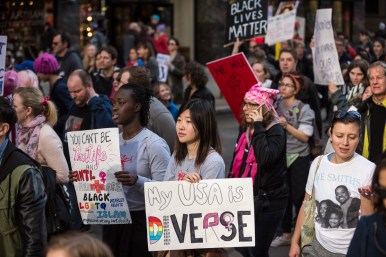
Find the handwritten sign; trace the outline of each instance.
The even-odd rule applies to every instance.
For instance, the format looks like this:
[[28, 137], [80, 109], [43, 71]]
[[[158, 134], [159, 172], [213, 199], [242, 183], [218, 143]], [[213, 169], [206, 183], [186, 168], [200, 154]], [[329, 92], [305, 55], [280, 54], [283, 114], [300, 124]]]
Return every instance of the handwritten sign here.
[[339, 62], [337, 51], [335, 44], [331, 19], [332, 9], [317, 9], [314, 33], [315, 44], [315, 48], [312, 49], [313, 55], [313, 65], [315, 81], [315, 84], [324, 85], [328, 85], [329, 81], [331, 81], [338, 85], [344, 84]]
[[7, 36], [0, 36], [0, 94], [2, 97], [4, 90], [4, 84], [5, 66], [6, 57], [7, 41]]
[[228, 103], [235, 117], [239, 122], [241, 124], [240, 114], [242, 109], [242, 105], [241, 104], [246, 92], [250, 89], [251, 86], [257, 84], [257, 80], [253, 72], [251, 67], [248, 62], [243, 53], [233, 55], [211, 62], [207, 63], [207, 67], [215, 80], [222, 93], [224, 97]]
[[156, 58], [158, 63], [159, 71], [159, 79], [157, 79], [161, 82], [166, 82], [168, 77], [168, 67], [167, 63], [171, 62], [170, 61], [170, 55], [162, 54], [157, 54], [157, 58]]
[[255, 246], [254, 229], [254, 211], [252, 181], [249, 177], [240, 179], [225, 179], [203, 180], [199, 183], [190, 183], [186, 181], [157, 182], [145, 183], [145, 199], [148, 233], [148, 246], [150, 251], [185, 249]]
[[118, 182], [113, 172], [121, 170], [119, 139], [118, 128], [110, 128], [106, 129], [100, 129], [70, 132], [67, 133], [72, 169], [77, 172], [77, 182], [73, 182], [77, 195], [78, 205], [82, 218], [84, 224], [124, 224], [131, 223], [131, 219], [129, 211], [121, 182]]
[[235, 42], [238, 37], [241, 40], [245, 39], [249, 39], [257, 36], [266, 34], [267, 26], [268, 0], [238, 0], [234, 1], [230, 1], [227, 12], [227, 22], [226, 31], [225, 46], [232, 42]]
[[294, 9], [294, 10], [286, 12], [282, 14], [272, 17], [271, 16], [268, 20], [268, 30], [266, 38], [266, 43], [269, 45], [273, 45], [277, 42], [281, 42], [283, 41], [290, 40], [293, 38], [295, 29], [296, 13], [296, 9]]

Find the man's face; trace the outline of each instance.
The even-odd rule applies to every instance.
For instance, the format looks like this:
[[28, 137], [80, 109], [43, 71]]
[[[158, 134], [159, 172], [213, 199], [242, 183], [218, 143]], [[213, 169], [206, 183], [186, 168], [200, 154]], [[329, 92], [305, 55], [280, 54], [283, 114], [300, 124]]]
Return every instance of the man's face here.
[[81, 80], [78, 75], [74, 75], [69, 77], [67, 82], [68, 90], [74, 102], [77, 106], [82, 107], [86, 105], [89, 98], [90, 94], [89, 90], [90, 86], [84, 86]]
[[279, 64], [281, 72], [286, 73], [291, 72], [296, 70], [296, 64], [297, 64], [294, 58], [291, 53], [286, 52], [282, 52], [279, 59]]
[[349, 192], [345, 189], [347, 188], [342, 187], [338, 187], [335, 191], [336, 199], [340, 204], [344, 204], [350, 197]]
[[338, 40], [335, 41], [337, 51], [339, 56], [343, 54], [345, 50], [345, 48], [344, 43]]
[[61, 40], [61, 35], [57, 35], [53, 38], [52, 45], [53, 53], [60, 56], [61, 55], [66, 52], [67, 48], [67, 43], [63, 43], [62, 38]]
[[386, 83], [385, 70], [378, 66], [375, 67], [371, 68], [368, 70], [369, 74], [370, 85], [371, 89], [372, 92], [375, 97], [386, 96]]
[[111, 68], [115, 65], [116, 61], [116, 59], [112, 59], [111, 55], [107, 52], [106, 51], [102, 51], [100, 54], [100, 65], [101, 69], [102, 69], [106, 70]]

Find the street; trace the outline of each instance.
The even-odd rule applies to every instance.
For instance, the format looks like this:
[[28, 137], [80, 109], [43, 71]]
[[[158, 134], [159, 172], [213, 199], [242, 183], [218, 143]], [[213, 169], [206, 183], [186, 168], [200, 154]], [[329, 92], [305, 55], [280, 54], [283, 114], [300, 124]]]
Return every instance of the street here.
[[[226, 172], [229, 171], [235, 145], [238, 134], [238, 124], [232, 113], [228, 112], [229, 113], [225, 113], [217, 115], [218, 127], [222, 144], [223, 151], [222, 155], [224, 159], [226, 167]], [[284, 257], [288, 256], [289, 246], [284, 246], [282, 247], [270, 248], [269, 255], [270, 253], [270, 257]], [[236, 257], [242, 256], [232, 248], [227, 248], [229, 256]]]

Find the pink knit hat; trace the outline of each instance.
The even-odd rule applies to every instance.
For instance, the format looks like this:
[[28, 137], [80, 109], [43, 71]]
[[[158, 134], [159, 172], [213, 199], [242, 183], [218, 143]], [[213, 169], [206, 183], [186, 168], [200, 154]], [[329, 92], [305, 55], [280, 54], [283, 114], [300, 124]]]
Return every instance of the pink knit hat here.
[[55, 57], [52, 55], [48, 53], [45, 53], [41, 55], [34, 61], [34, 69], [36, 73], [51, 74], [56, 73], [60, 68], [59, 64]]
[[262, 87], [262, 85], [260, 82], [257, 84], [253, 85], [245, 95], [244, 99], [248, 100], [257, 104], [261, 105], [265, 104], [272, 112], [274, 110], [273, 103], [276, 98], [276, 97], [279, 92], [278, 90], [267, 88]]
[[17, 86], [18, 76], [17, 72], [13, 70], [9, 70], [11, 71], [6, 71], [4, 75], [4, 96], [8, 96], [8, 95], [12, 94], [16, 87]]

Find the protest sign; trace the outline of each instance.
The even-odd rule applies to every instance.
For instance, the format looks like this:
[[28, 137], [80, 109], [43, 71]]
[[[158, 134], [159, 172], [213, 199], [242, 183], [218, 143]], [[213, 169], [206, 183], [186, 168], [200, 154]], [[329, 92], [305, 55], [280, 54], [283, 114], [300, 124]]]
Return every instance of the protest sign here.
[[248, 39], [261, 35], [266, 35], [267, 24], [268, 0], [236, 0], [234, 1], [230, 1], [227, 12], [226, 34], [224, 45], [229, 45], [229, 43], [235, 42], [237, 38], [241, 40]]
[[[298, 6], [299, 2], [293, 1], [288, 2], [281, 2], [277, 11], [276, 16], [268, 18], [268, 23], [266, 41], [265, 39], [266, 44], [270, 45], [274, 45], [275, 43], [293, 39], [295, 31], [295, 26], [297, 6]], [[284, 5], [283, 3], [288, 3]]]
[[158, 63], [159, 71], [159, 79], [157, 79], [161, 82], [166, 82], [168, 77], [168, 67], [167, 63], [171, 62], [170, 61], [170, 55], [162, 54], [157, 54], [157, 58], [156, 58]]
[[6, 58], [7, 40], [7, 36], [0, 36], [0, 94], [2, 97], [4, 90], [4, 83], [5, 65]]
[[253, 72], [251, 67], [248, 62], [243, 53], [239, 53], [234, 55], [230, 56], [214, 61], [207, 63], [207, 67], [212, 75], [221, 91], [221, 92], [228, 103], [236, 119], [241, 123], [240, 114], [242, 107], [242, 101], [246, 92], [250, 89], [251, 86], [257, 84], [257, 80]]
[[72, 168], [77, 174], [77, 182], [73, 182], [77, 195], [78, 205], [82, 218], [84, 224], [124, 224], [131, 223], [131, 219], [125, 196], [123, 190], [122, 183], [117, 181], [114, 175], [114, 171], [121, 171], [121, 165], [118, 128], [109, 128], [107, 129], [100, 129], [70, 132], [67, 133], [68, 144]]
[[240, 179], [223, 179], [203, 180], [198, 183], [190, 183], [186, 181], [154, 182], [145, 183], [145, 201], [148, 232], [147, 231], [149, 251], [230, 247], [246, 247], [255, 245], [254, 230], [254, 211], [252, 178], [242, 178]]
[[315, 84], [323, 85], [327, 85], [331, 81], [338, 85], [342, 85], [344, 83], [340, 67], [339, 60], [334, 38], [332, 23], [331, 21], [332, 9], [319, 9], [317, 11], [315, 23], [314, 36], [315, 46], [312, 50], [313, 55], [313, 59], [314, 79]]

